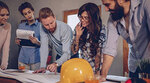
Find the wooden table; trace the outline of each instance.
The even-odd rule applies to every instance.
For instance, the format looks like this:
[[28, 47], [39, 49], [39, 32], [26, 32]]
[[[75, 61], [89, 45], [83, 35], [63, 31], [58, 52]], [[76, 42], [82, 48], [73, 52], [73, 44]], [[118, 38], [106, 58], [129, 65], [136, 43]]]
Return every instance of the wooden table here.
[[0, 83], [23, 83], [21, 81], [11, 78], [4, 77], [0, 76]]

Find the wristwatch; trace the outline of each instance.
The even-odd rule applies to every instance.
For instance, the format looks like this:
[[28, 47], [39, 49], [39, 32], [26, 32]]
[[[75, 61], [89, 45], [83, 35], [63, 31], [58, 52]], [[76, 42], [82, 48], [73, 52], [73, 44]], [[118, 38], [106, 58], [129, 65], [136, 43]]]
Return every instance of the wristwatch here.
[[58, 63], [54, 62], [56, 65], [57, 67], [58, 65]]

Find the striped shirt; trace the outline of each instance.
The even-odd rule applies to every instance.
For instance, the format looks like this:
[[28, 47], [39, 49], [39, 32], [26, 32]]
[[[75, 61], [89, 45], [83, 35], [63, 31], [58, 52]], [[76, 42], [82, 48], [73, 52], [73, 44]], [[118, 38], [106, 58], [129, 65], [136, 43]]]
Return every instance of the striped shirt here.
[[129, 46], [129, 50], [128, 65], [129, 71], [134, 72], [135, 72], [140, 61], [144, 59], [150, 59], [150, 4], [150, 0], [131, 0], [130, 16], [129, 21], [129, 32], [126, 32], [126, 30], [125, 21], [123, 17], [119, 22], [114, 21], [110, 18], [108, 21], [108, 38], [106, 46], [104, 50], [104, 53], [112, 56], [116, 56], [117, 52], [117, 45], [118, 37], [121, 36], [127, 41]]

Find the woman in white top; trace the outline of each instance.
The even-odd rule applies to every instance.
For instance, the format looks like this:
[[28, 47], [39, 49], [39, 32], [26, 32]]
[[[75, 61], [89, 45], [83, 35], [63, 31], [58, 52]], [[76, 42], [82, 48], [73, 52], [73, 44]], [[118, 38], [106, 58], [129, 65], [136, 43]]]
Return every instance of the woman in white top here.
[[11, 27], [10, 23], [7, 22], [8, 17], [9, 19], [9, 14], [10, 14], [8, 6], [4, 3], [5, 2], [0, 1], [0, 55], [2, 55], [2, 59], [0, 60], [1, 62], [0, 61], [1, 65], [0, 63], [0, 68], [4, 70], [5, 69], [6, 69], [8, 64], [9, 50], [10, 43], [11, 31]]

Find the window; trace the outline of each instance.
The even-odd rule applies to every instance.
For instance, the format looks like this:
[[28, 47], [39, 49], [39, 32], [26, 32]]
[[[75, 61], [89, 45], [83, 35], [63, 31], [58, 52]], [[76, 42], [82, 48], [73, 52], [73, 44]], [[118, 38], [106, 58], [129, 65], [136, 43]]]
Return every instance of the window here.
[[77, 18], [78, 9], [76, 9], [74, 10], [64, 11], [64, 22], [68, 24], [72, 29], [73, 31], [76, 25], [79, 21], [78, 16]]
[[74, 15], [69, 15], [67, 18], [67, 23], [72, 29], [73, 31], [75, 28], [75, 27], [79, 22], [79, 18], [78, 20], [77, 14], [72, 14]]

